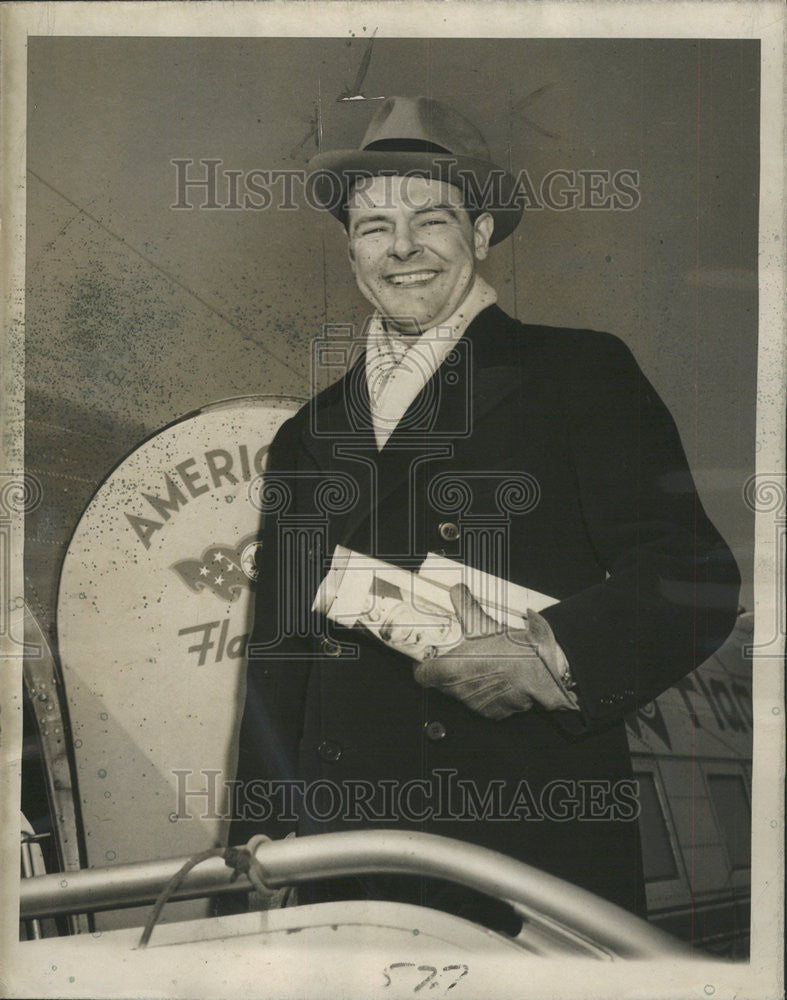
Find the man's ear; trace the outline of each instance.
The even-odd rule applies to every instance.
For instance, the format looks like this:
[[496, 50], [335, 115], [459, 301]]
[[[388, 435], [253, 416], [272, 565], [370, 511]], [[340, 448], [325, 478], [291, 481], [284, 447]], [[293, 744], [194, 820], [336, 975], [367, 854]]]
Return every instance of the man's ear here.
[[475, 256], [477, 260], [481, 260], [485, 259], [488, 253], [492, 234], [494, 229], [494, 221], [492, 215], [487, 212], [479, 216], [474, 223], [473, 243]]

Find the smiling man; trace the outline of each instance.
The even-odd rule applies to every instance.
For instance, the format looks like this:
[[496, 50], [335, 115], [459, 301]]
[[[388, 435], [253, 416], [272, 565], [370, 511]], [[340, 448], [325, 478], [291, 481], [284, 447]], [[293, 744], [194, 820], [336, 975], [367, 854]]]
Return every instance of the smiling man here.
[[454, 186], [432, 178], [385, 176], [371, 178], [355, 185], [348, 204], [348, 225], [350, 263], [360, 291], [385, 319], [387, 328], [414, 335], [447, 322], [466, 299], [474, 280], [476, 263], [486, 257], [495, 223], [489, 213], [482, 213], [472, 224], [464, 206], [461, 192]]
[[[261, 829], [273, 836], [368, 827], [410, 827], [479, 843], [549, 871], [637, 912], [645, 907], [635, 805], [624, 719], [707, 658], [724, 641], [734, 625], [739, 580], [733, 556], [702, 510], [672, 418], [622, 342], [609, 334], [523, 324], [504, 314], [477, 266], [520, 222], [514, 177], [494, 165], [479, 131], [461, 114], [430, 98], [390, 98], [371, 123], [360, 149], [321, 154], [314, 163], [321, 202], [347, 229], [349, 260], [360, 291], [374, 309], [364, 331], [365, 351], [345, 375], [283, 425], [270, 449], [261, 569], [240, 743], [235, 845]], [[465, 637], [458, 647], [418, 663], [358, 630], [338, 628], [311, 609], [336, 544], [416, 572], [429, 554], [444, 556], [518, 585], [544, 598], [519, 630], [501, 631], [462, 586], [451, 594]], [[434, 881], [389, 877], [326, 881], [300, 896], [312, 900], [366, 896], [427, 903], [512, 931], [517, 923], [504, 906]], [[287, 800], [265, 798], [270, 782], [290, 782]]]

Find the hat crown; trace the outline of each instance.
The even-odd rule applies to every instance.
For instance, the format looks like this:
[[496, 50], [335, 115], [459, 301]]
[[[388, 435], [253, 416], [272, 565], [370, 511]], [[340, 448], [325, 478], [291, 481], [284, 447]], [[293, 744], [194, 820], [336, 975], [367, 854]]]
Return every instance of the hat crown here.
[[426, 96], [410, 97], [392, 96], [385, 99], [368, 126], [359, 148], [319, 152], [310, 162], [316, 200], [346, 226], [348, 197], [353, 186], [362, 177], [395, 175], [429, 177], [454, 186], [462, 192], [465, 206], [472, 212], [490, 212], [495, 226], [489, 243], [496, 244], [513, 232], [522, 217], [523, 205], [518, 195], [516, 177], [493, 163], [484, 137], [473, 123], [449, 106]]
[[420, 148], [489, 160], [491, 155], [482, 134], [469, 120], [449, 106], [430, 98], [420, 96], [415, 98], [403, 97], [389, 97], [382, 105], [370, 123], [360, 145], [363, 150], [383, 149], [409, 151]]

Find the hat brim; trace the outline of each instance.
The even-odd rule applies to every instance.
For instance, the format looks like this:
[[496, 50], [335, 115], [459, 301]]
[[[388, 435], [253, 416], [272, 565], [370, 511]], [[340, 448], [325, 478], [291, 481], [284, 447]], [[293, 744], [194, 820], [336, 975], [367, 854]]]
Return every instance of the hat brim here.
[[361, 178], [384, 175], [421, 176], [433, 178], [454, 185], [462, 191], [465, 205], [469, 210], [490, 212], [495, 226], [489, 243], [496, 244], [506, 238], [518, 225], [523, 212], [522, 199], [517, 197], [517, 181], [510, 173], [481, 158], [437, 152], [410, 152], [345, 149], [318, 154], [309, 161], [310, 185], [316, 202], [344, 223], [345, 207], [351, 187]]

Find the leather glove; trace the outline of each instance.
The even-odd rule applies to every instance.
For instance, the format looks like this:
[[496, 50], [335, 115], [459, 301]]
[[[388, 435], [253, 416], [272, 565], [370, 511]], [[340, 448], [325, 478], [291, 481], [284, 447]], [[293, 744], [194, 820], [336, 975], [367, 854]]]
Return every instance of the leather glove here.
[[547, 622], [534, 612], [528, 610], [528, 629], [511, 630], [488, 616], [464, 584], [458, 584], [451, 589], [450, 596], [465, 636], [462, 642], [442, 655], [425, 660], [414, 667], [414, 680], [424, 687], [433, 687], [459, 700], [484, 717], [499, 720], [518, 712], [531, 710], [535, 700], [548, 709], [576, 708], [576, 701], [561, 686], [542, 658], [551, 655], [557, 661], [557, 643]]

